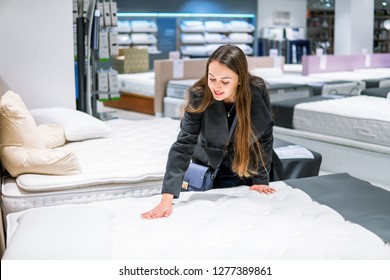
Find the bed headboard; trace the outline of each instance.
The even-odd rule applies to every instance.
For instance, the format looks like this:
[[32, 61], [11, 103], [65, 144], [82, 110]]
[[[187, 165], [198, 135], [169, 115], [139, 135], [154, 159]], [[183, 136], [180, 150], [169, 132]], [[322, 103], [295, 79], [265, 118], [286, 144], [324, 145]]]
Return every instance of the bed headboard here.
[[352, 55], [325, 55], [321, 56], [311, 55], [302, 57], [302, 75], [306, 76], [315, 73], [335, 72], [340, 71], [351, 71], [355, 69], [366, 68], [386, 67], [390, 67], [390, 54], [381, 54]]
[[[175, 62], [172, 60], [167, 59], [154, 61], [155, 83], [154, 110], [156, 116], [161, 117], [163, 116], [163, 100], [166, 94], [166, 89], [168, 81], [175, 79], [177, 80], [184, 79], [196, 79], [201, 77], [204, 73], [208, 58], [202, 58], [200, 59], [186, 59]], [[248, 65], [249, 70], [262, 67], [266, 68], [279, 67], [283, 70], [285, 60], [284, 57], [279, 57], [275, 58], [268, 56], [263, 56], [261, 57], [247, 57]]]

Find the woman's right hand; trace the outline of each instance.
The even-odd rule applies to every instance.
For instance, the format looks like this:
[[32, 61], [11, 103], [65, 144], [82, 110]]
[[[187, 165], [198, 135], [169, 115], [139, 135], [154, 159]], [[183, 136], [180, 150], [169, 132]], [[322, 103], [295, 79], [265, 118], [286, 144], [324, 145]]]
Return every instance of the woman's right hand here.
[[173, 194], [164, 193], [159, 204], [151, 210], [143, 213], [141, 214], [141, 218], [146, 219], [153, 219], [165, 217], [169, 217], [172, 213], [173, 209], [172, 211]]

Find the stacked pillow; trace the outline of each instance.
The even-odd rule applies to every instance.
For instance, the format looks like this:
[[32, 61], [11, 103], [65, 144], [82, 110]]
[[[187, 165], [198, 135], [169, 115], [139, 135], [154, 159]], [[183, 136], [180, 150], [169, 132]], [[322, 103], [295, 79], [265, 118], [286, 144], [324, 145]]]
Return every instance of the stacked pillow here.
[[37, 125], [56, 125], [63, 128], [66, 141], [80, 141], [99, 138], [108, 136], [111, 132], [111, 128], [104, 122], [86, 113], [68, 108], [58, 107], [50, 107], [46, 108], [29, 110]]
[[54, 124], [48, 124], [37, 126], [32, 116], [19, 95], [12, 91], [7, 91], [0, 99], [0, 157], [3, 164], [11, 176], [15, 177], [21, 174], [28, 173], [33, 173], [55, 175], [62, 175], [77, 174], [81, 172], [81, 168], [77, 158], [73, 151], [63, 146], [66, 140], [64, 131], [62, 127]]

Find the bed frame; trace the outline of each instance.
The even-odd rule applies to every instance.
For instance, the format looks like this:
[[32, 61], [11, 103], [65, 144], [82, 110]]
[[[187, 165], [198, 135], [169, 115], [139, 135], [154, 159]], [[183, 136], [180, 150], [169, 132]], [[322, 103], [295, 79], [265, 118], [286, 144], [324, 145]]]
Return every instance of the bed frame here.
[[[154, 61], [155, 83], [155, 93], [154, 97], [150, 97], [131, 92], [121, 92], [121, 97], [117, 100], [112, 100], [104, 102], [105, 106], [128, 110], [153, 115], [159, 117], [163, 117], [163, 100], [166, 95], [166, 89], [168, 81], [175, 79], [196, 79], [201, 77], [204, 73], [207, 61], [206, 57], [198, 59], [193, 59], [181, 60], [183, 68], [182, 69], [180, 78], [176, 77], [174, 73], [174, 61], [168, 59], [156, 60]], [[267, 67], [267, 68], [274, 67], [281, 67], [282, 70], [285, 62], [284, 57], [279, 57], [276, 59], [272, 57], [247, 57], [248, 65], [249, 70], [256, 68]]]
[[150, 96], [146, 96], [135, 93], [129, 92], [122, 92], [119, 98], [120, 99], [110, 100], [103, 102], [104, 105], [110, 107], [142, 113], [150, 115], [154, 115], [154, 97]]

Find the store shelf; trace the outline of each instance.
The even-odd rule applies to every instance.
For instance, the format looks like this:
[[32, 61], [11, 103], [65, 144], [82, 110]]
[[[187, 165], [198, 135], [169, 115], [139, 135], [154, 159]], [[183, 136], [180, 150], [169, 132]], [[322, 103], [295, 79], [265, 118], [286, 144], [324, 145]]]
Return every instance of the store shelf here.
[[119, 48], [127, 48], [137, 46], [142, 46], [154, 51], [157, 49], [157, 44], [158, 42], [157, 37], [158, 27], [155, 19], [141, 20], [137, 18], [129, 18], [122, 20], [118, 21], [118, 26], [117, 30], [118, 34], [118, 44]]
[[[171, 51], [181, 51], [182, 56], [197, 57], [208, 57], [220, 44], [232, 43], [242, 48], [247, 55], [254, 55], [256, 47], [255, 28], [255, 14], [205, 14], [173, 13], [118, 13], [118, 17], [120, 21], [118, 32], [120, 41], [124, 41], [118, 43], [123, 46], [135, 46], [132, 35], [135, 35], [131, 22], [135, 20], [145, 19], [156, 24], [156, 31], [150, 31], [147, 33], [151, 40], [148, 45], [155, 46], [158, 51], [168, 52]], [[155, 35], [155, 41], [152, 40]]]
[[248, 55], [253, 55], [255, 48], [255, 27], [251, 22], [251, 18], [233, 19], [228, 17], [219, 19], [204, 17], [197, 19], [178, 18], [177, 25], [178, 41], [177, 46], [182, 55], [192, 57], [208, 57], [219, 45], [230, 43], [238, 46]]
[[308, 10], [307, 15], [307, 38], [311, 40], [311, 49], [314, 55], [316, 48], [322, 48], [326, 54], [334, 54], [334, 10]]
[[386, 20], [390, 20], [390, 14], [385, 14], [385, 10], [381, 10], [379, 11], [375, 11], [374, 18], [374, 33], [373, 52], [376, 53], [389, 53], [390, 51], [390, 30], [389, 30], [384, 27], [384, 23]]

